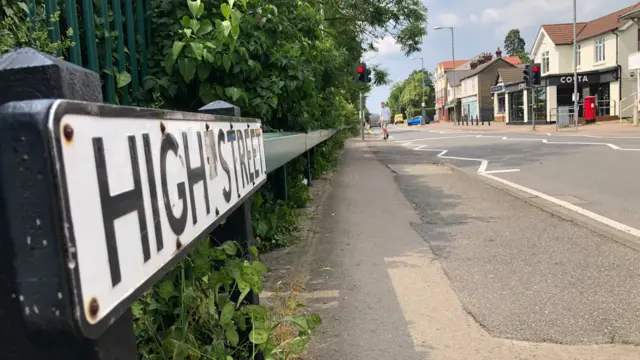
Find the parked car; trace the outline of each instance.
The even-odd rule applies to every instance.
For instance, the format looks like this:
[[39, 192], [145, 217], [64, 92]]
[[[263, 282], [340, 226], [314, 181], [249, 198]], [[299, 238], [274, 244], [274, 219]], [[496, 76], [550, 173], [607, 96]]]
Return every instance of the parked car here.
[[[417, 116], [412, 118], [407, 122], [407, 124], [408, 126], [419, 125], [421, 124], [421, 116]], [[431, 121], [431, 120], [428, 116], [426, 117], [425, 118], [425, 124], [429, 124]]]

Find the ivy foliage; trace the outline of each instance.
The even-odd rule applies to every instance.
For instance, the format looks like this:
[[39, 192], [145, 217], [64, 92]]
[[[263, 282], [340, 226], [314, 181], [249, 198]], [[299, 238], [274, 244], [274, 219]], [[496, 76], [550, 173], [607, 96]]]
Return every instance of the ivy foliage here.
[[30, 47], [49, 54], [59, 54], [75, 44], [70, 40], [72, 33], [72, 29], [68, 29], [65, 36], [59, 41], [52, 42], [49, 37], [49, 33], [52, 23], [58, 21], [60, 13], [56, 12], [47, 18], [44, 5], [36, 6], [33, 18], [30, 16], [31, 11], [25, 2], [12, 0], [0, 0], [0, 54], [24, 47]]
[[[145, 79], [144, 90], [162, 95], [166, 108], [194, 111], [210, 101], [222, 99], [241, 107], [245, 116], [261, 118], [267, 127], [278, 130], [302, 131], [327, 128], [350, 123], [340, 113], [344, 107], [335, 104], [341, 102], [356, 104], [359, 90], [367, 91], [369, 85], [353, 84], [353, 66], [366, 50], [370, 50], [377, 36], [394, 36], [407, 53], [418, 51], [426, 27], [426, 8], [417, 0], [398, 0], [387, 3], [375, 1], [346, 1], [327, 3], [317, 0], [304, 1], [278, 0], [266, 2], [262, 0], [228, 0], [220, 2], [204, 2], [200, 0], [153, 0], [152, 30], [154, 39], [151, 45], [150, 76]], [[382, 70], [373, 75], [379, 83], [389, 81]], [[349, 21], [340, 21], [336, 14], [349, 14]]]

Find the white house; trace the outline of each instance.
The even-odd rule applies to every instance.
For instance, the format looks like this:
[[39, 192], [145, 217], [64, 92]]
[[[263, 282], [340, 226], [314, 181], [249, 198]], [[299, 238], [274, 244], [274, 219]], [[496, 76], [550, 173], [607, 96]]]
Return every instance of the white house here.
[[[640, 8], [640, 2], [594, 20], [577, 24], [577, 77], [579, 100], [581, 104], [585, 96], [595, 96], [597, 103], [597, 121], [609, 120], [632, 116], [631, 109], [624, 110], [631, 100], [630, 95], [634, 92], [635, 81], [629, 73], [627, 63], [629, 54], [638, 51], [638, 27], [632, 20], [622, 20], [620, 16]], [[573, 104], [572, 95], [574, 90], [573, 75], [573, 24], [548, 24], [541, 27], [533, 44], [531, 54], [535, 62], [541, 64], [542, 86], [535, 93], [537, 108], [535, 113], [536, 119], [551, 122], [557, 121], [559, 114], [573, 113]], [[524, 114], [524, 122], [529, 122], [531, 117], [531, 106]], [[530, 94], [525, 90], [523, 95], [526, 99], [530, 99]], [[580, 104], [579, 117], [583, 117], [583, 108]]]

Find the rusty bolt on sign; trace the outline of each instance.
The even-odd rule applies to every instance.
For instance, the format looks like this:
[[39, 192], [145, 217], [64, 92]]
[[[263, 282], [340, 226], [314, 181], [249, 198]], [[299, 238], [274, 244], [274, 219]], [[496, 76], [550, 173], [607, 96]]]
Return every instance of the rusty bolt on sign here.
[[74, 135], [74, 131], [73, 127], [69, 124], [65, 124], [63, 127], [63, 134], [65, 139], [70, 142], [71, 141], [72, 141]]
[[89, 304], [89, 309], [88, 307], [89, 314], [92, 319], [94, 319], [97, 317], [99, 310], [99, 305], [98, 301], [95, 297], [93, 298], [92, 298]]

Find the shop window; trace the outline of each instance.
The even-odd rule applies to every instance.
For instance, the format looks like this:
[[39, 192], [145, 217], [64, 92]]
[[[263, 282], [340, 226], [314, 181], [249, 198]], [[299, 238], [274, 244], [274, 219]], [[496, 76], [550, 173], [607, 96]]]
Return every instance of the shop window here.
[[505, 111], [505, 93], [498, 93], [497, 95], [498, 99], [497, 100], [498, 108], [498, 112], [499, 114], [503, 114]]
[[546, 120], [546, 109], [547, 105], [546, 98], [546, 87], [539, 87], [535, 88], [534, 95], [535, 101], [534, 99], [535, 109], [535, 118], [538, 120]]
[[547, 51], [542, 53], [542, 73], [546, 73], [549, 72], [549, 52]]
[[509, 98], [509, 107], [510, 105], [509, 114], [509, 121], [524, 121], [524, 105], [523, 94], [522, 90], [517, 92], [513, 92], [508, 94]]
[[595, 63], [605, 62], [605, 38], [601, 38], [595, 41]]

